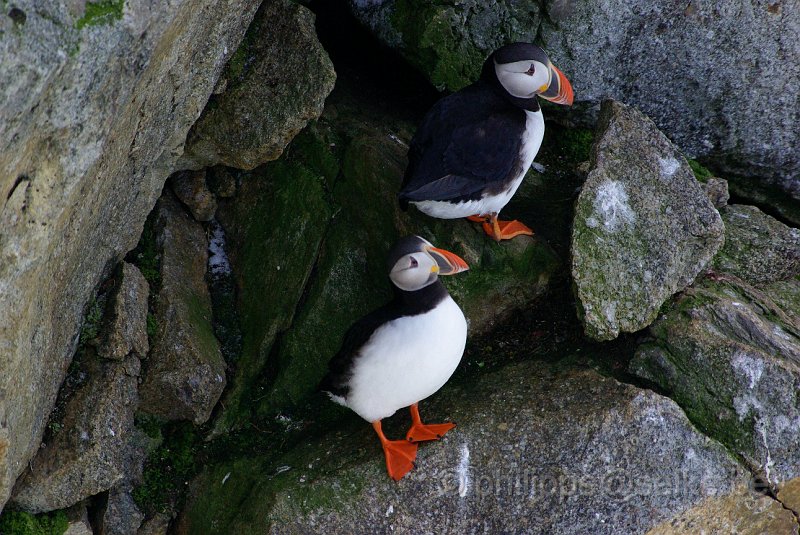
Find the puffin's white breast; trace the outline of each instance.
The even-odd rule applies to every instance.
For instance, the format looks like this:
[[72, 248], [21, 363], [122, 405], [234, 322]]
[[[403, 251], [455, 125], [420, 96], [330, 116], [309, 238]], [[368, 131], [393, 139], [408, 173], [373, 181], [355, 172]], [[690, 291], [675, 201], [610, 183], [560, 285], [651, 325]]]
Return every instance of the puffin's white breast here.
[[372, 422], [390, 416], [399, 409], [410, 405], [428, 397], [440, 389], [452, 375], [461, 359], [466, 342], [467, 326], [463, 313], [451, 297], [447, 297], [428, 313], [398, 318], [378, 328], [356, 358], [349, 384], [349, 392], [344, 404], [366, 420]]
[[543, 139], [545, 126], [541, 110], [534, 112], [526, 111], [526, 126], [522, 136], [519, 157], [519, 173], [507, 189], [497, 195], [486, 195], [477, 200], [461, 202], [456, 204], [443, 201], [421, 201], [412, 203], [421, 211], [433, 217], [447, 219], [466, 217], [474, 215], [487, 215], [491, 213], [499, 213], [510, 200], [516, 192], [539, 150]]

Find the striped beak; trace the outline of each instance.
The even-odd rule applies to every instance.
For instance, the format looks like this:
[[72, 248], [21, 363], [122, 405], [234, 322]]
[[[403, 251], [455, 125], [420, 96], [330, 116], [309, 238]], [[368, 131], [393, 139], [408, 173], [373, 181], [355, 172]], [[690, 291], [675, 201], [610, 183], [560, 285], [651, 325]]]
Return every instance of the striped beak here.
[[540, 93], [540, 96], [556, 104], [569, 105], [573, 105], [573, 90], [570, 83], [564, 74], [550, 62], [549, 66], [551, 77], [550, 85], [546, 91]]
[[470, 268], [463, 259], [451, 252], [430, 246], [425, 246], [425, 251], [431, 255], [436, 262], [436, 266], [433, 267], [433, 271], [438, 269], [438, 275], [451, 275], [468, 270]]

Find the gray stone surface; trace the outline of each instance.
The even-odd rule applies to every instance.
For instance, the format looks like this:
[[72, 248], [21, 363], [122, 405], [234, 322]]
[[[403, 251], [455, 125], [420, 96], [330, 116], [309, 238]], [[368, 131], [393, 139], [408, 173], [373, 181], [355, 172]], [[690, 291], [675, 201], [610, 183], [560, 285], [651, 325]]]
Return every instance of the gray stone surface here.
[[162, 513], [156, 513], [153, 517], [145, 520], [141, 525], [139, 529], [136, 533], [138, 535], [167, 535], [171, 519], [170, 515]]
[[706, 193], [714, 207], [719, 210], [726, 206], [730, 198], [728, 183], [726, 180], [713, 176], [708, 178], [706, 182], [701, 182], [700, 186]]
[[223, 533], [260, 531], [266, 533], [537, 533], [584, 534], [640, 533], [710, 497], [722, 495], [745, 483], [744, 472], [719, 444], [698, 433], [675, 403], [652, 392], [625, 385], [587, 370], [552, 372], [539, 361], [511, 365], [458, 386], [448, 386], [430, 402], [422, 403], [422, 416], [429, 421], [453, 420], [459, 425], [441, 441], [421, 445], [414, 469], [398, 483], [389, 479], [377, 439], [367, 423], [361, 423], [359, 433], [344, 425], [343, 431], [307, 441], [280, 459], [246, 457], [207, 468], [191, 487], [194, 491], [176, 533]]
[[779, 184], [796, 199], [800, 200], [800, 153], [795, 149], [800, 143], [800, 96], [796, 88], [800, 85], [800, 2], [684, 2], [674, 1], [643, 3], [637, 0], [584, 2], [576, 0], [548, 0], [549, 22], [541, 26], [540, 38], [554, 61], [570, 77], [577, 100], [595, 102], [611, 96], [641, 108], [688, 156], [710, 158], [721, 171], [766, 177]]
[[137, 533], [144, 518], [144, 516], [137, 506], [129, 491], [119, 489], [112, 489], [109, 493], [105, 510], [102, 516], [102, 521], [97, 535], [131, 535]]
[[141, 410], [172, 420], [187, 419], [199, 424], [206, 422], [225, 386], [225, 363], [211, 323], [211, 300], [205, 278], [208, 256], [206, 236], [203, 227], [190, 216], [170, 193], [166, 192], [158, 202], [156, 220], [157, 238], [161, 251], [161, 287], [158, 294], [155, 315], [157, 326], [152, 348], [146, 363], [140, 390]]
[[107, 325], [104, 326], [102, 340], [98, 348], [98, 353], [105, 358], [120, 360], [132, 353], [141, 358], [146, 357], [149, 349], [149, 344], [147, 334], [147, 322], [149, 285], [139, 270], [133, 265], [122, 261], [118, 276], [117, 287], [111, 297], [111, 313]]
[[197, 171], [182, 171], [172, 175], [170, 178], [169, 183], [173, 192], [180, 201], [186, 206], [197, 221], [207, 222], [214, 218], [217, 207], [217, 203], [215, 197], [206, 184], [206, 171], [204, 169]]
[[658, 129], [653, 122], [636, 109], [614, 101], [605, 101], [592, 154], [591, 169], [577, 200], [572, 231], [572, 273], [576, 289], [579, 310], [587, 335], [600, 340], [614, 339], [620, 332], [634, 332], [645, 327], [654, 320], [660, 307], [670, 296], [684, 288], [704, 269], [723, 242], [723, 225], [719, 214], [711, 204], [682, 155]]
[[22, 25], [4, 13], [0, 17], [0, 200], [0, 305], [4, 319], [0, 324], [0, 506], [4, 504], [16, 479], [40, 445], [45, 423], [75, 348], [76, 338], [84, 307], [98, 285], [138, 239], [146, 218], [182, 150], [188, 129], [201, 113], [227, 59], [235, 50], [257, 6], [248, 0], [178, 0], [170, 2], [102, 2], [113, 5], [108, 16], [93, 18], [85, 12], [88, 1], [44, 2], [37, 0], [15, 0], [12, 5], [26, 14]]
[[34, 513], [66, 508], [84, 499], [109, 489], [136, 471], [130, 460], [135, 457], [131, 450], [134, 428], [133, 420], [138, 400], [137, 385], [140, 366], [138, 357], [130, 356], [122, 361], [101, 360], [88, 356], [81, 363], [81, 373], [86, 376], [67, 401], [63, 420], [49, 442], [44, 443], [15, 486], [12, 501], [21, 508]]
[[[640, 347], [629, 368], [632, 372], [657, 384], [682, 406], [703, 431], [721, 441], [747, 461], [753, 469], [773, 485], [800, 476], [800, 305], [782, 309], [769, 296], [769, 292], [760, 290], [733, 276], [722, 272], [700, 280], [684, 292], [650, 328], [651, 340]], [[795, 296], [800, 294], [800, 279], [782, 282], [781, 292], [787, 296], [792, 285]]]
[[223, 75], [227, 82], [224, 91], [214, 97], [190, 132], [181, 166], [194, 169], [220, 164], [243, 169], [252, 169], [263, 163], [278, 158], [290, 140], [312, 119], [316, 119], [322, 111], [324, 100], [333, 88], [335, 75], [331, 61], [317, 39], [313, 14], [305, 7], [289, 0], [266, 0], [262, 5], [242, 44], [229, 63]]
[[724, 245], [714, 261], [714, 268], [744, 279], [751, 284], [759, 285], [789, 279], [800, 274], [800, 230], [787, 226], [753, 206], [733, 205], [723, 210], [721, 214], [726, 228]]

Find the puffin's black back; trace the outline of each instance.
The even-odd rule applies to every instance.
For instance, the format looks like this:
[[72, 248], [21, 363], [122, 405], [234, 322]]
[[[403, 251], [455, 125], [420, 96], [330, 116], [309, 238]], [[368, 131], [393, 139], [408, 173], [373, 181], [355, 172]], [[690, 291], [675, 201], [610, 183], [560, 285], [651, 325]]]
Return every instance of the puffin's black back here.
[[394, 286], [394, 297], [392, 301], [361, 318], [352, 325], [345, 334], [341, 348], [334, 356], [329, 363], [329, 372], [322, 380], [319, 386], [320, 390], [329, 392], [338, 396], [346, 397], [349, 389], [347, 384], [351, 375], [353, 365], [362, 347], [366, 345], [376, 330], [383, 325], [389, 322], [405, 316], [415, 316], [429, 311], [449, 295], [439, 279], [435, 282], [419, 290], [412, 292], [404, 291]]
[[522, 135], [525, 130], [526, 120], [525, 110], [536, 112], [539, 108], [537, 98], [525, 99], [513, 97], [502, 88], [494, 71], [494, 53], [485, 61], [479, 81], [437, 102], [425, 116], [410, 144], [407, 168], [398, 198], [402, 208], [406, 209], [409, 202], [428, 200], [459, 202], [479, 199], [484, 193], [491, 194], [498, 193], [507, 187], [506, 181], [513, 173], [518, 162]]

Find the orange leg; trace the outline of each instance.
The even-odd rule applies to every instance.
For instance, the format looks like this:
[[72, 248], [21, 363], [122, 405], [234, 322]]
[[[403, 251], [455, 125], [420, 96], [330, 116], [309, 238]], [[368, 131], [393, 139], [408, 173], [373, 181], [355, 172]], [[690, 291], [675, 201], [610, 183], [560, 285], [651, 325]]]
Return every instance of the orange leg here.
[[377, 419], [372, 425], [379, 437], [385, 456], [388, 474], [393, 480], [398, 481], [413, 468], [418, 446], [403, 440], [388, 440], [382, 431], [381, 425], [381, 421]]
[[526, 235], [533, 236], [534, 234], [532, 230], [522, 223], [516, 220], [508, 221], [497, 220], [497, 213], [493, 213], [488, 216], [471, 216], [466, 219], [475, 222], [481, 222], [485, 233], [494, 239], [499, 242], [504, 239], [511, 239], [520, 235]]
[[418, 442], [432, 440], [438, 440], [451, 429], [455, 427], [454, 423], [432, 424], [423, 424], [420, 417], [417, 403], [410, 405], [410, 410], [412, 418], [412, 425], [406, 436], [407, 440], [411, 442]]

